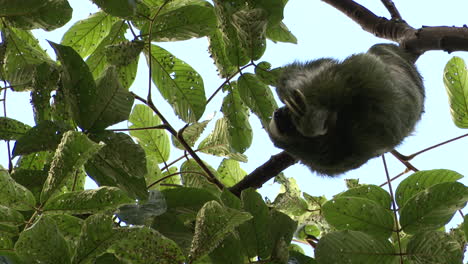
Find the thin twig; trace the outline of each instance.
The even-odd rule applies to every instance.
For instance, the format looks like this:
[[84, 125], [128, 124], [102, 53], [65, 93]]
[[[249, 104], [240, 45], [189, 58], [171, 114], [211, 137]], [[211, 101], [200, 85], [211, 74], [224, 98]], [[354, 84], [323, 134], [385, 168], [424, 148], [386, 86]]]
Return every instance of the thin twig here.
[[386, 161], [385, 156], [386, 155], [382, 155], [382, 160], [383, 162], [386, 175], [391, 199], [393, 209], [395, 225], [396, 229], [398, 246], [400, 255], [400, 263], [403, 264], [402, 248], [400, 238], [400, 230], [398, 218], [397, 214], [397, 210], [394, 193], [393, 190], [390, 178]]
[[396, 20], [403, 21], [403, 20], [398, 10], [392, 0], [381, 0], [384, 5], [389, 12], [392, 18], [392, 20]]

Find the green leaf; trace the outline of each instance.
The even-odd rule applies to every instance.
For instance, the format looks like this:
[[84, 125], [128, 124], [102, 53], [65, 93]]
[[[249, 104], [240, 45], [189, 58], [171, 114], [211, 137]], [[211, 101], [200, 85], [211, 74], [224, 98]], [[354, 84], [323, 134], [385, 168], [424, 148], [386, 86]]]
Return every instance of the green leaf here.
[[[223, 63], [230, 70], [230, 64], [237, 68], [249, 62], [250, 58], [248, 52], [242, 44], [239, 38], [239, 32], [232, 21], [234, 21], [233, 17], [235, 13], [241, 11], [245, 6], [244, 1], [237, 0], [229, 2], [218, 0], [214, 1], [215, 13], [218, 20], [219, 31], [220, 30], [219, 36], [215, 36], [218, 45], [217, 49], [222, 48], [222, 53], [218, 52], [218, 58], [225, 56], [230, 63]], [[224, 61], [223, 57], [222, 61]]]
[[194, 122], [200, 119], [205, 110], [206, 102], [203, 80], [199, 74], [190, 66], [164, 49], [155, 45], [151, 45], [151, 54], [148, 54], [148, 51], [145, 52], [148, 64], [151, 55], [152, 72], [151, 75], [153, 81], [159, 90], [161, 94], [169, 103], [180, 118], [186, 122]]
[[167, 212], [162, 215], [156, 216], [152, 225], [152, 228], [159, 231], [165, 236], [175, 241], [184, 251], [188, 255], [192, 241], [194, 225], [197, 214], [204, 204], [213, 200], [219, 201], [219, 198], [212, 193], [204, 189], [182, 187], [184, 188], [168, 189], [163, 190], [162, 193], [166, 200], [167, 204]]
[[236, 29], [238, 33], [238, 37], [240, 41], [240, 45], [246, 50], [248, 51], [247, 53], [251, 60], [257, 60], [261, 58], [264, 53], [266, 49], [266, 29], [268, 21], [268, 13], [264, 9], [260, 8], [256, 8], [252, 9], [243, 9], [238, 11], [233, 14], [232, 19], [232, 24]]
[[315, 253], [317, 263], [324, 264], [347, 263], [373, 264], [377, 263], [382, 264], [395, 264], [397, 257], [395, 253], [395, 250], [390, 242], [385, 239], [377, 239], [368, 234], [357, 231], [346, 230], [346, 231], [331, 232], [321, 238], [316, 248]]
[[17, 140], [27, 133], [27, 132], [30, 128], [31, 127], [21, 122], [11, 118], [5, 117], [0, 117], [0, 139], [3, 140]]
[[462, 175], [454, 171], [442, 169], [434, 169], [436, 170], [420, 171], [416, 172], [409, 176], [399, 184], [395, 194], [397, 204], [401, 207], [403, 207], [409, 199], [413, 198], [412, 197], [434, 185], [445, 182], [454, 182], [462, 178]]
[[[213, 183], [208, 180], [208, 176], [209, 177], [196, 161], [190, 158], [181, 165], [180, 170], [182, 181], [184, 186], [188, 187], [205, 188], [216, 193], [220, 191]], [[217, 171], [208, 164], [205, 163], [205, 165], [211, 172], [218, 179]]]
[[43, 0], [25, 0], [20, 2], [15, 0], [0, 0], [0, 16], [2, 17], [9, 16], [13, 16], [19, 14], [28, 13], [34, 11], [43, 6], [47, 4], [47, 2]]
[[169, 159], [170, 151], [170, 147], [169, 138], [166, 131], [162, 129], [153, 128], [161, 124], [161, 121], [147, 105], [138, 104], [134, 106], [128, 121], [133, 124], [128, 127], [131, 129], [142, 129], [140, 130], [131, 130], [130, 135], [136, 138], [138, 143], [145, 151], [146, 155], [154, 157], [158, 164], [165, 162]]
[[272, 219], [269, 213], [269, 209], [261, 197], [261, 195], [252, 189], [247, 189], [242, 192], [241, 197], [243, 209], [254, 217], [238, 228], [241, 240], [248, 256], [251, 257], [257, 256], [261, 258], [268, 258], [272, 252], [273, 244], [272, 238], [270, 234]]
[[200, 143], [197, 149], [201, 152], [217, 156], [228, 157], [232, 159], [244, 162], [247, 162], [247, 158], [244, 154], [237, 153], [230, 148], [228, 137], [228, 123], [226, 118], [221, 118], [216, 121], [215, 127], [213, 131]]
[[80, 236], [82, 226], [84, 221], [81, 218], [70, 215], [64, 214], [58, 214], [56, 215], [51, 215], [49, 216], [56, 224], [59, 231], [67, 241], [69, 246], [71, 250], [70, 252], [74, 252], [76, 246], [78, 242], [79, 234]]
[[382, 207], [377, 203], [371, 200], [365, 198], [351, 197], [345, 197], [341, 198], [335, 198], [325, 203], [322, 208], [324, 216], [328, 223], [339, 230], [348, 230], [361, 231], [380, 238], [389, 238], [392, 233], [394, 225], [394, 216], [390, 210]]
[[61, 43], [62, 45], [69, 46], [75, 50], [83, 59], [88, 56], [96, 49], [98, 45], [109, 33], [113, 24], [119, 19], [109, 15], [103, 12], [98, 12], [93, 14], [87, 18], [79, 21], [72, 25], [69, 29], [63, 36]]
[[[193, 148], [195, 143], [199, 138], [204, 131], [206, 127], [211, 120], [206, 120], [202, 122], [199, 122], [201, 123], [196, 122], [186, 127], [181, 134], [187, 144]], [[172, 137], [171, 136], [172, 140], [174, 146], [179, 149], [184, 150], [185, 150], [184, 146], [173, 136]]]
[[218, 30], [214, 30], [208, 37], [209, 43], [209, 51], [212, 58], [213, 59], [219, 73], [220, 77], [226, 78], [232, 75], [237, 72], [237, 67], [230, 61], [226, 51], [226, 44], [223, 39], [222, 33]]
[[105, 12], [114, 16], [123, 17], [127, 17], [135, 15], [136, 11], [136, 1], [134, 0], [116, 0], [112, 1], [102, 0], [93, 0], [93, 2]]
[[272, 117], [273, 112], [278, 108], [278, 106], [269, 87], [261, 82], [254, 74], [246, 73], [240, 76], [238, 80], [238, 84], [239, 94], [243, 102], [249, 107], [251, 111], [257, 115], [262, 123], [263, 127], [268, 127]]
[[81, 230], [81, 234], [77, 246], [76, 255], [74, 256], [73, 263], [88, 263], [96, 257], [104, 253], [109, 247], [120, 239], [113, 227], [113, 221], [111, 216], [100, 214], [96, 214], [90, 216], [85, 220]]
[[468, 215], [466, 215], [464, 216], [463, 229], [465, 237], [465, 240], [468, 241]]
[[68, 105], [69, 103], [73, 118], [82, 129], [86, 130], [90, 128], [94, 125], [96, 114], [96, 109], [92, 108], [98, 94], [96, 89], [96, 85], [87, 65], [73, 48], [50, 42], [49, 42], [63, 66], [62, 80], [64, 97]]
[[48, 120], [44, 120], [44, 121], [34, 127], [30, 129], [20, 138], [16, 141], [15, 146], [13, 150], [13, 156], [24, 155], [36, 152], [48, 150], [51, 151], [55, 150], [59, 144], [64, 133], [70, 129], [67, 125], [61, 122], [53, 122]]
[[59, 231], [54, 221], [49, 216], [42, 216], [32, 226], [21, 233], [15, 245], [15, 249], [20, 257], [32, 263], [71, 263], [71, 257], [67, 243]]
[[145, 43], [142, 41], [134, 40], [136, 41], [125, 41], [114, 44], [108, 45], [105, 48], [105, 55], [109, 63], [118, 66], [125, 66], [138, 59], [139, 56], [144, 47]]
[[400, 224], [405, 233], [412, 234], [420, 231], [435, 230], [443, 226], [449, 222], [457, 210], [463, 208], [468, 200], [468, 188], [462, 184], [457, 182], [444, 182], [430, 187], [426, 190], [417, 194], [407, 201], [400, 211]]
[[258, 64], [255, 68], [255, 76], [265, 84], [273, 86], [277, 86], [278, 79], [280, 76], [283, 68], [279, 68], [271, 69], [271, 65], [269, 62], [263, 61]]
[[[158, 16], [154, 22], [151, 29], [151, 39], [156, 42], [173, 41], [177, 41], [203, 37], [209, 35], [216, 27], [216, 19], [213, 8], [207, 1], [204, 5], [190, 4], [167, 12]], [[144, 35], [149, 34], [150, 22], [146, 22], [141, 30], [141, 34]]]
[[33, 36], [31, 32], [18, 29], [11, 27], [9, 27], [1, 31], [5, 34], [6, 49], [4, 69], [5, 71], [5, 78], [11, 86], [14, 86], [15, 91], [23, 91], [31, 88], [32, 83], [36, 70], [36, 66], [45, 63], [52, 65], [55, 64], [41, 47], [38, 40]]
[[461, 128], [468, 128], [468, 104], [467, 100], [468, 94], [468, 88], [467, 84], [468, 78], [466, 67], [466, 65], [463, 59], [459, 57], [453, 57], [446, 65], [444, 70], [444, 74], [443, 78], [445, 87], [449, 97], [450, 108], [453, 122], [455, 123], [455, 125]]
[[72, 177], [86, 162], [91, 157], [103, 147], [103, 144], [98, 144], [93, 142], [83, 133], [73, 131], [69, 131], [64, 134], [60, 143], [55, 152], [49, 171], [48, 177], [44, 185], [41, 195], [41, 202], [47, 201], [54, 193], [59, 191], [61, 187], [65, 185], [67, 180]]
[[220, 264], [231, 264], [248, 263], [247, 258], [244, 253], [243, 247], [242, 243], [239, 238], [231, 233], [221, 242], [219, 246], [214, 249], [209, 255], [212, 262], [207, 263]]
[[108, 61], [112, 61], [112, 59], [108, 59], [106, 55], [108, 52], [108, 46], [117, 45], [122, 42], [127, 42], [127, 39], [125, 37], [125, 33], [128, 29], [128, 25], [123, 21], [119, 20], [113, 24], [111, 28], [109, 33], [105, 36], [96, 48], [86, 60], [90, 70], [95, 78], [99, 77], [107, 66], [109, 65]]
[[[352, 188], [335, 196], [335, 198], [351, 197], [364, 198], [375, 202], [381, 206], [385, 209], [390, 209], [392, 200], [390, 194], [386, 191], [380, 187], [375, 185], [361, 185], [358, 187]], [[400, 184], [399, 188], [402, 185]]]
[[247, 108], [242, 101], [239, 95], [238, 89], [231, 89], [228, 95], [224, 98], [221, 111], [223, 112], [227, 122], [228, 135], [228, 139], [231, 147], [236, 151], [242, 153], [246, 151], [250, 146], [252, 142], [253, 133], [249, 121], [249, 114]]
[[90, 177], [97, 182], [99, 186], [107, 185], [108, 186], [115, 186], [127, 192], [129, 196], [143, 200], [147, 199], [148, 195], [144, 176], [147, 174], [146, 159], [144, 151], [140, 146], [133, 141], [131, 137], [123, 133], [115, 133], [107, 131], [102, 132], [90, 135], [93, 140], [97, 142], [103, 141], [106, 145], [91, 159], [85, 165], [86, 171]]
[[96, 96], [92, 102], [88, 105], [84, 105], [83, 107], [88, 107], [94, 110], [94, 114], [88, 118], [92, 125], [91, 130], [101, 130], [107, 127], [128, 119], [134, 102], [134, 98], [130, 92], [120, 84], [116, 67], [111, 66], [105, 70], [100, 78], [96, 80], [97, 92]]
[[50, 0], [46, 1], [45, 0], [46, 4], [30, 12], [26, 13], [22, 10], [21, 15], [7, 17], [6, 20], [10, 23], [15, 27], [28, 30], [41, 28], [47, 31], [51, 31], [55, 29], [59, 28], [65, 25], [72, 17], [72, 12], [73, 10], [70, 6], [67, 0]]
[[426, 232], [418, 233], [409, 239], [407, 246], [407, 250], [406, 254], [411, 263], [418, 264], [436, 264], [440, 263], [461, 264], [463, 263], [463, 253], [458, 242], [443, 232], [439, 231], [430, 231]]
[[27, 189], [21, 185], [15, 182], [10, 176], [7, 170], [1, 167], [0, 168], [0, 204], [16, 210], [25, 211], [31, 210], [35, 206], [36, 202], [33, 194]]
[[81, 214], [92, 214], [112, 209], [116, 209], [119, 205], [134, 203], [134, 199], [130, 198], [121, 190], [115, 187], [104, 186], [97, 189], [86, 190], [66, 193], [56, 196], [47, 201], [43, 209], [46, 213]]
[[190, 258], [192, 261], [201, 257], [213, 251], [222, 241], [228, 235], [239, 225], [252, 218], [252, 216], [248, 213], [225, 207], [215, 201], [212, 201], [205, 204], [200, 210], [197, 217], [194, 236], [190, 252]]
[[278, 23], [280, 24], [276, 24], [272, 26], [268, 25], [266, 33], [267, 38], [273, 41], [274, 42], [283, 42], [288, 43], [297, 44], [297, 39], [291, 32], [283, 22]]
[[289, 245], [292, 239], [294, 234], [297, 229], [298, 223], [292, 219], [287, 215], [277, 210], [271, 210], [270, 213], [272, 221], [270, 227], [271, 237], [273, 241], [275, 249], [281, 241]]
[[230, 159], [224, 159], [221, 163], [218, 168], [219, 179], [226, 187], [230, 187], [234, 185], [246, 176], [247, 174], [240, 166], [238, 161]]
[[5, 236], [10, 237], [14, 237], [18, 235], [19, 231], [18, 227], [24, 224], [24, 219], [23, 215], [19, 212], [17, 211], [2, 205], [0, 205], [0, 242]]
[[180, 249], [173, 241], [165, 237], [153, 229], [147, 227], [143, 227], [139, 227], [123, 228], [118, 230], [118, 234], [120, 239], [109, 248], [109, 252], [115, 254], [120, 259], [131, 261], [132, 264], [145, 264], [149, 263], [168, 264], [181, 264], [185, 263], [185, 258]]

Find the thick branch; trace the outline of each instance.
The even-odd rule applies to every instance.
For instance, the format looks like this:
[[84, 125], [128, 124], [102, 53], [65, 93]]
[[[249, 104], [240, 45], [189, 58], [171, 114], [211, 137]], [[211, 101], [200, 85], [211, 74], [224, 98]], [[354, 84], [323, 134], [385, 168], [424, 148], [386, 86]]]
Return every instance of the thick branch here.
[[273, 156], [266, 162], [251, 173], [245, 177], [233, 187], [229, 188], [231, 192], [240, 197], [241, 192], [246, 189], [250, 187], [255, 188], [259, 188], [266, 182], [277, 175], [290, 166], [296, 163], [298, 161], [287, 153], [283, 151], [283, 152]]
[[[397, 42], [402, 46], [416, 55], [420, 55], [429, 50], [442, 50], [447, 52], [462, 51], [468, 51], [468, 28], [465, 24], [463, 27], [449, 27], [445, 26], [429, 27], [424, 27], [420, 29], [415, 29], [402, 20], [398, 19], [389, 20], [383, 17], [379, 17], [368, 9], [352, 0], [322, 0], [339, 10], [361, 26], [366, 31], [378, 37]], [[393, 10], [391, 16], [397, 16], [397, 10]], [[390, 10], [394, 7], [389, 6]], [[387, 3], [392, 2], [387, 0]]]

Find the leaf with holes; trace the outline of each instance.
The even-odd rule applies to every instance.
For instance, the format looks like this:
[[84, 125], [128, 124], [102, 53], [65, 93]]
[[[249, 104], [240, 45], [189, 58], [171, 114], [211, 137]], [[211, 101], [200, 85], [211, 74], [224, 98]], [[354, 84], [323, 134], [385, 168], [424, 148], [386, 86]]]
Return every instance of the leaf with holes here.
[[206, 102], [203, 80], [199, 74], [189, 65], [176, 57], [164, 49], [155, 45], [151, 45], [151, 54], [146, 51], [145, 53], [148, 65], [151, 57], [151, 62], [152, 72], [151, 76], [154, 83], [155, 83], [161, 94], [169, 103], [180, 118], [186, 122], [194, 122], [200, 119], [205, 110]]

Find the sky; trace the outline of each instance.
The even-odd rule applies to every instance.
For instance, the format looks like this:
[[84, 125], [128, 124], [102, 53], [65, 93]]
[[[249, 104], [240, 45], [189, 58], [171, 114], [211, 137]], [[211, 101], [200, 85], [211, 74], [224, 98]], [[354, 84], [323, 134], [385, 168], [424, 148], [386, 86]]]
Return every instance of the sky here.
[[[327, 57], [343, 59], [354, 53], [364, 52], [374, 44], [388, 41], [377, 38], [361, 29], [358, 25], [334, 8], [318, 0], [290, 0], [286, 7], [284, 22], [298, 39], [298, 45], [268, 42], [266, 52], [262, 59], [277, 67], [296, 61], [304, 61]], [[424, 79], [426, 90], [425, 112], [414, 133], [397, 148], [402, 154], [411, 154], [439, 142], [467, 133], [467, 131], [456, 127], [451, 120], [447, 96], [443, 82], [443, 70], [448, 60], [454, 56], [459, 56], [468, 61], [467, 53], [457, 52], [450, 54], [440, 51], [431, 51], [423, 55], [417, 62], [417, 66]], [[380, 184], [387, 181], [381, 158], [375, 158], [359, 168], [339, 177], [327, 178], [319, 176], [309, 171], [305, 166], [297, 164], [285, 170], [286, 176], [295, 178], [301, 189], [311, 195], [326, 195], [329, 199], [335, 194], [345, 189], [344, 178], [359, 178], [361, 183]], [[420, 0], [394, 0], [403, 18], [412, 26], [416, 28], [423, 26], [463, 26], [466, 22], [467, 1], [457, 0], [434, 1]], [[158, 44], [189, 64], [200, 73], [204, 80], [207, 97], [224, 81], [217, 76], [215, 67], [207, 52], [208, 44], [206, 38], [186, 41]], [[425, 153], [415, 158], [411, 163], [420, 170], [438, 169], [442, 168], [454, 170], [464, 175], [468, 175], [466, 146], [468, 137]], [[270, 156], [280, 152], [272, 144], [256, 116], [251, 115], [254, 137], [252, 147], [245, 153], [249, 158], [249, 162], [240, 165], [248, 173], [268, 160]], [[54, 57], [52, 49], [44, 40], [59, 42], [64, 32], [75, 22], [86, 17], [98, 9], [90, 2], [81, 0], [71, 0], [70, 3], [74, 9], [73, 20], [63, 28], [51, 32], [35, 31], [35, 35], [40, 39], [43, 46]], [[33, 125], [32, 113], [24, 110], [29, 107], [29, 93], [14, 93], [9, 92], [7, 102], [7, 112], [8, 116]], [[131, 90], [145, 98], [148, 74], [144, 60], [140, 60], [140, 64], [138, 76]], [[165, 113], [174, 127], [180, 128], [184, 125], [174, 115], [168, 104], [160, 97], [156, 97], [155, 102], [160, 111]], [[379, 16], [391, 17], [380, 1], [358, 1]], [[404, 166], [388, 153], [386, 157], [391, 177], [404, 171]], [[218, 95], [217, 100], [209, 105], [202, 120], [215, 114], [215, 119], [221, 117], [220, 108], [222, 97]], [[261, 193], [271, 199], [277, 195], [278, 185], [270, 182], [261, 189]], [[6, 151], [0, 151], [0, 164], [7, 166]], [[202, 156], [208, 160], [215, 169], [221, 160]], [[461, 217], [457, 214], [452, 223], [460, 223]], [[181, 153], [172, 153], [171, 158], [177, 158]], [[0, 149], [6, 150], [6, 145], [2, 141]], [[467, 185], [468, 179], [464, 178], [460, 181]]]

